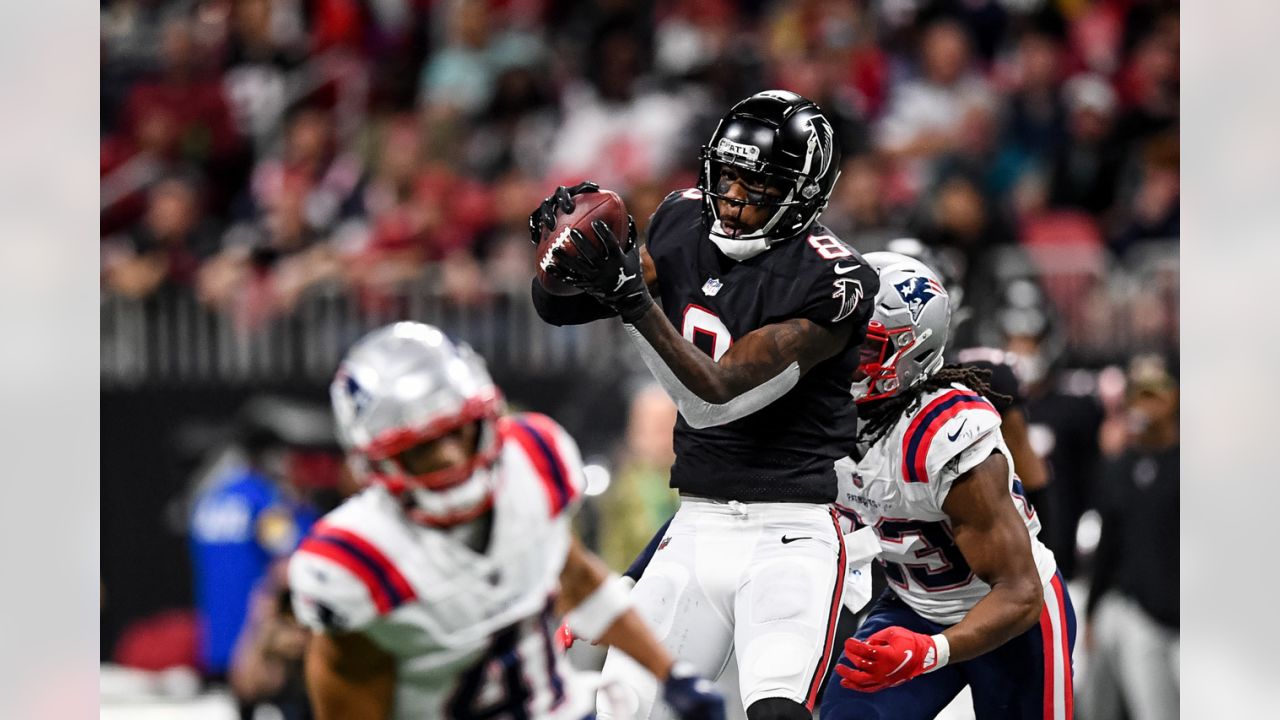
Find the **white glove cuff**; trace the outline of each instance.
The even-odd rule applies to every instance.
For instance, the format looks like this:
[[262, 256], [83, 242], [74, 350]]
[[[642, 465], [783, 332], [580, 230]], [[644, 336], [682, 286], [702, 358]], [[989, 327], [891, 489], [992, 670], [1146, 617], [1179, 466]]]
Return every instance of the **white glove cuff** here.
[[591, 594], [575, 607], [566, 613], [564, 620], [575, 636], [596, 644], [623, 613], [632, 607], [629, 596], [630, 585], [619, 576], [613, 575], [600, 584]]
[[930, 636], [934, 643], [937, 659], [936, 664], [924, 671], [927, 673], [941, 668], [948, 664], [950, 657], [949, 641], [942, 633]]

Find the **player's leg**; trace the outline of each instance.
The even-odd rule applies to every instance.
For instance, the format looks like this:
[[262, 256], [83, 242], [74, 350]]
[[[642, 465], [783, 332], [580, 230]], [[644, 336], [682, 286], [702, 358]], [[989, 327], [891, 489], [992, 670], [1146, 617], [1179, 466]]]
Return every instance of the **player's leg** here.
[[1073, 716], [1073, 679], [1071, 655], [1075, 639], [1075, 614], [1066, 585], [1058, 574], [1045, 587], [1045, 596], [1039, 624], [988, 654], [957, 666], [962, 670], [972, 690], [976, 720], [989, 720], [1017, 718], [1044, 720], [1070, 720]]
[[1120, 595], [1115, 595], [1106, 600], [1115, 607], [1117, 646], [1116, 658], [1119, 679], [1130, 710], [1129, 715], [1132, 720], [1151, 720], [1157, 718], [1176, 718], [1178, 714], [1179, 689], [1177, 681], [1177, 633], [1157, 624], [1130, 598]]
[[1087, 673], [1080, 697], [1081, 715], [1091, 720], [1124, 720], [1126, 713], [1119, 658], [1121, 653], [1123, 619], [1116, 616], [1110, 597], [1103, 597], [1090, 619], [1089, 633], [1093, 644], [1087, 647]]
[[[716, 565], [714, 556], [729, 548], [729, 542], [717, 528], [702, 526], [697, 509], [686, 502], [673, 520], [667, 535], [631, 593], [633, 605], [666, 648], [676, 657], [692, 664], [700, 675], [714, 679], [721, 674], [732, 648], [732, 617], [727, 595], [732, 582], [708, 574], [705, 569]], [[610, 649], [602, 671], [602, 688], [597, 697], [598, 716], [603, 720], [663, 720], [673, 716], [661, 698], [661, 686], [650, 673], [624, 653]]]
[[755, 529], [751, 563], [735, 596], [735, 646], [742, 699], [750, 720], [763, 716], [775, 718], [809, 718], [836, 647], [835, 628], [842, 605], [845, 555], [842, 538], [830, 512], [822, 506], [770, 504], [750, 507], [748, 524]]
[[[965, 680], [958, 666], [949, 666], [913, 679], [901, 685], [870, 693], [849, 689], [840, 685], [840, 677], [833, 673], [828, 681], [820, 708], [820, 720], [924, 720], [936, 717], [964, 687]], [[936, 634], [944, 627], [922, 618], [902, 602], [891, 589], [886, 589], [872, 607], [866, 619], [853, 637], [864, 640], [886, 627], [899, 626], [924, 634]], [[849, 660], [842, 656], [838, 662], [849, 666]], [[843, 638], [836, 650], [842, 653]]]

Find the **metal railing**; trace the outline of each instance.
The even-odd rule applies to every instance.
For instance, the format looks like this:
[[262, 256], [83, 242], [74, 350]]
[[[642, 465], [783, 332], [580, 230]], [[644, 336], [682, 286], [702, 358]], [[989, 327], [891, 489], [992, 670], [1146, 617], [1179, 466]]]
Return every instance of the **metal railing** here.
[[415, 285], [372, 305], [351, 292], [330, 288], [306, 295], [291, 314], [276, 316], [251, 326], [231, 314], [210, 308], [185, 291], [164, 292], [141, 301], [105, 293], [101, 302], [101, 378], [103, 387], [178, 384], [326, 383], [346, 350], [359, 337], [377, 327], [398, 320], [415, 320], [432, 323], [476, 349], [497, 373], [550, 374], [572, 371], [596, 374], [625, 363], [626, 342], [617, 323], [598, 322], [576, 327], [556, 328], [539, 319], [526, 293], [499, 294], [480, 304], [458, 304], [428, 285]]
[[[498, 374], [538, 375], [577, 372], [595, 376], [639, 367], [617, 322], [597, 322], [565, 329], [548, 325], [538, 317], [525, 290], [497, 294], [480, 303], [458, 303], [440, 291], [437, 284], [426, 279], [374, 304], [345, 289], [330, 287], [310, 292], [293, 311], [251, 326], [232, 315], [203, 305], [188, 291], [169, 291], [140, 301], [104, 293], [101, 303], [101, 379], [104, 387], [178, 384], [322, 383], [329, 379], [346, 349], [364, 333], [400, 318], [429, 322], [473, 346]], [[1033, 275], [1042, 284], [1061, 321], [1069, 363], [1087, 366], [1118, 362], [1138, 352], [1176, 353], [1178, 346], [1178, 250], [1176, 241], [1136, 248], [1123, 263], [1105, 254], [1090, 259], [1068, 254], [1059, 258], [1040, 256], [1034, 262], [1016, 248], [997, 260], [999, 279]], [[1055, 267], [1050, 274], [1036, 268]]]

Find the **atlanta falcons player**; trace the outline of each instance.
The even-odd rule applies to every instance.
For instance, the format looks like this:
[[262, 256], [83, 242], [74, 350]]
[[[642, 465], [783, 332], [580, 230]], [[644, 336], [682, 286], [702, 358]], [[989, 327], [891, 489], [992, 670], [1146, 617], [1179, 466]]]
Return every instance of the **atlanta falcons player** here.
[[1052, 553], [1036, 538], [1040, 522], [1024, 495], [1000, 430], [1001, 418], [990, 400], [985, 370], [943, 365], [950, 311], [948, 295], [932, 271], [919, 261], [894, 253], [869, 253], [865, 259], [879, 271], [881, 283], [855, 379], [854, 393], [860, 412], [857, 453], [835, 465], [840, 480], [836, 507], [858, 527], [872, 527], [880, 545], [880, 559], [889, 584], [854, 637], [845, 641], [845, 651], [822, 701], [823, 720], [934, 718], [966, 684], [970, 686], [977, 718], [1071, 718], [1071, 653], [1075, 631], [1074, 611]]
[[681, 719], [723, 719], [723, 701], [708, 683], [671, 658], [630, 607], [625, 589], [570, 535], [569, 522], [583, 491], [581, 460], [574, 441], [550, 418], [532, 413], [503, 416], [501, 396], [477, 355], [425, 324], [400, 322], [372, 332], [351, 349], [330, 386], [341, 441], [372, 485], [323, 518], [290, 560], [289, 575], [296, 617], [317, 631], [306, 657], [306, 679], [318, 718], [528, 718], [576, 720], [592, 714], [594, 692], [582, 677], [573, 673], [551, 633], [559, 609], [575, 634], [618, 647], [659, 679], [666, 702]]
[[[644, 362], [678, 406], [671, 485], [681, 492], [681, 505], [652, 562], [631, 595], [672, 653], [690, 661], [702, 674], [717, 677], [735, 656], [743, 705], [750, 720], [808, 720], [831, 662], [847, 555], [829, 504], [836, 491], [835, 460], [852, 453], [857, 414], [848, 393], [878, 280], [861, 256], [818, 222], [839, 176], [840, 154], [831, 125], [816, 104], [791, 92], [770, 90], [745, 98], [725, 115], [703, 151], [699, 186], [671, 193], [652, 216], [646, 245], [624, 252], [603, 222], [593, 226], [604, 252], [580, 234], [572, 235], [576, 256], [556, 250], [547, 271], [585, 291], [577, 297], [551, 296], [534, 280], [533, 301], [543, 319], [559, 326], [618, 316]], [[628, 659], [611, 651], [602, 674], [629, 689], [631, 705], [621, 710], [601, 697], [601, 718], [666, 718], [655, 684]], [[530, 218], [535, 243], [591, 184], [559, 188]]]

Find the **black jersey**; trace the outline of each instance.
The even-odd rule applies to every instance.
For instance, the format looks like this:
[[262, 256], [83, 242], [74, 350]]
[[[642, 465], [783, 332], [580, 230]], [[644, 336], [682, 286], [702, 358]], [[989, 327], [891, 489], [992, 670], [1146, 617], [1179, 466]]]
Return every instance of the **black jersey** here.
[[675, 463], [671, 473], [671, 487], [700, 496], [744, 501], [831, 502], [837, 490], [833, 462], [853, 451], [857, 413], [850, 394], [852, 377], [879, 283], [877, 274], [859, 255], [818, 223], [806, 234], [785, 241], [740, 263], [726, 258], [712, 242], [702, 220], [700, 192], [686, 189], [669, 195], [654, 214], [648, 234], [648, 251], [656, 266], [660, 298], [665, 315], [680, 333], [717, 361], [735, 340], [761, 327], [799, 317], [823, 324], [850, 322], [855, 329], [845, 350], [810, 369], [790, 392], [756, 413], [720, 426], [694, 429], [680, 416], [674, 430]]
[[1020, 390], [1019, 383], [1011, 365], [1011, 359], [1008, 353], [995, 348], [985, 347], [971, 347], [958, 350], [953, 355], [952, 359], [962, 365], [990, 371], [989, 387], [996, 393], [1010, 399], [991, 399], [992, 403], [1002, 415], [1010, 409], [1021, 409], [1025, 402]]

